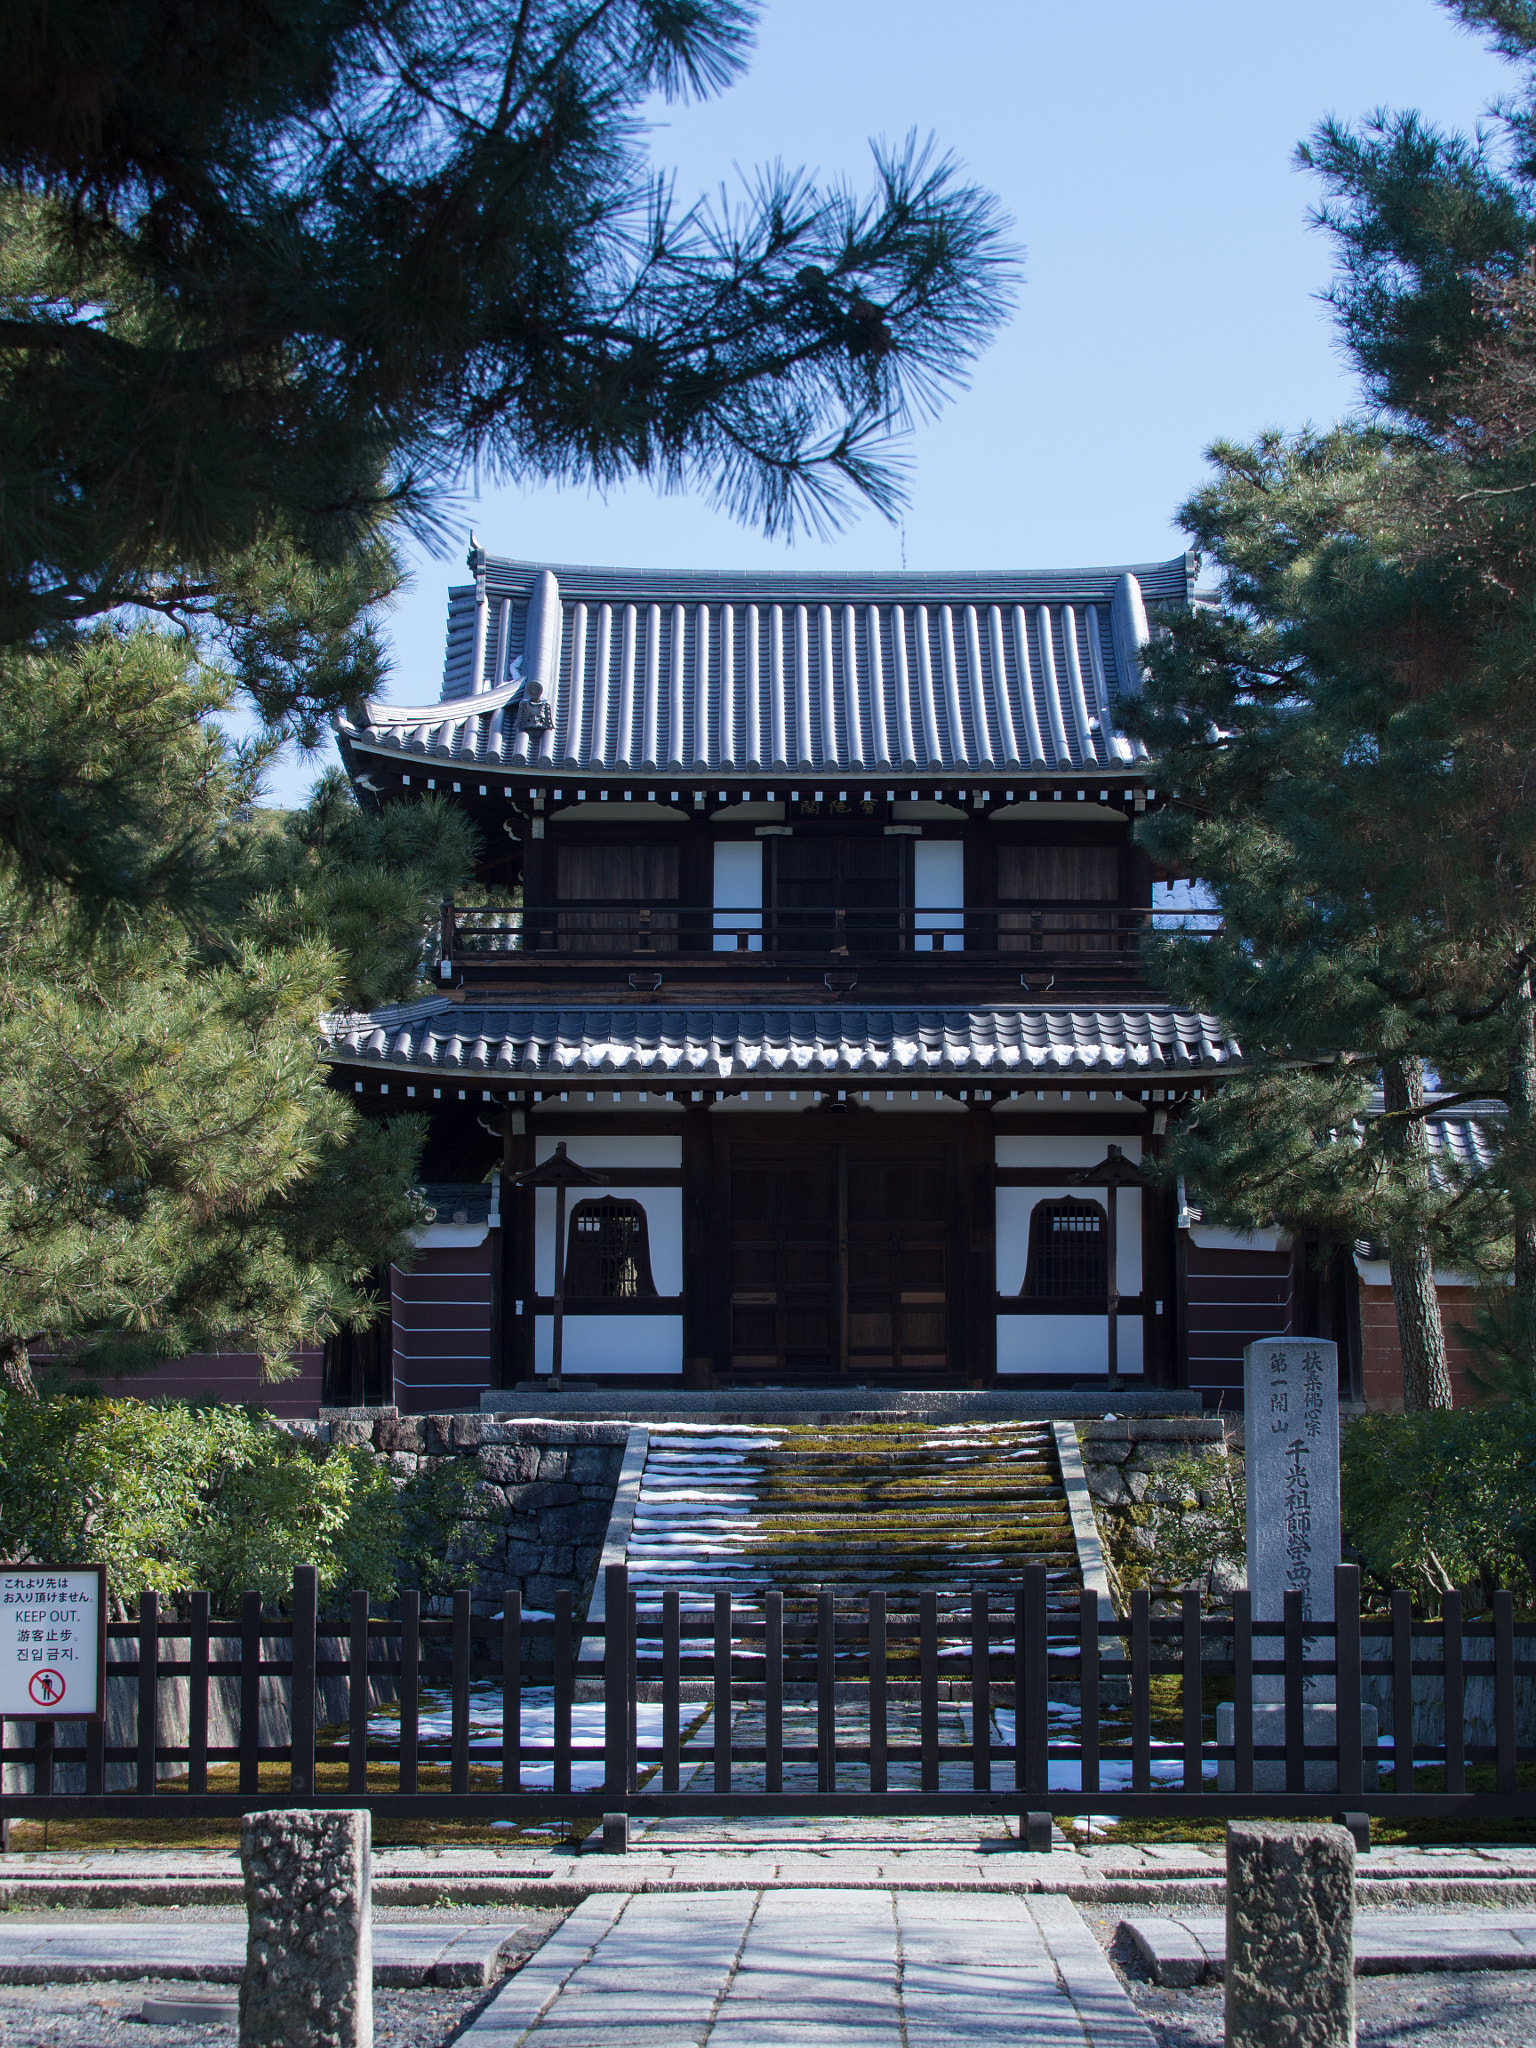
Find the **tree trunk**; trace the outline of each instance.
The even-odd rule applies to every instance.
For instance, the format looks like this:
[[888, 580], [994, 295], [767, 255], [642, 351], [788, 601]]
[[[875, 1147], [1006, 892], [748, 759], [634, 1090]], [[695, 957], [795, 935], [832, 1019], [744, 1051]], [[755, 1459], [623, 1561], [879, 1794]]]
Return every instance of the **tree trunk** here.
[[[1402, 1357], [1405, 1411], [1411, 1413], [1451, 1408], [1452, 1400], [1444, 1337], [1434, 1278], [1433, 1254], [1426, 1233], [1405, 1225], [1395, 1230], [1389, 1249], [1389, 1267]], [[1429, 1188], [1428, 1139], [1422, 1117], [1413, 1117], [1396, 1128], [1392, 1140], [1400, 1176], [1426, 1196]], [[1421, 1109], [1425, 1098], [1423, 1061], [1415, 1056], [1383, 1063], [1384, 1106], [1389, 1113]]]
[[1514, 1285], [1524, 1330], [1536, 1333], [1536, 1209], [1530, 1177], [1536, 1122], [1536, 1002], [1533, 998], [1532, 973], [1527, 967], [1517, 993], [1515, 1009], [1516, 1026], [1509, 1078], [1509, 1123], [1516, 1168], [1510, 1185], [1514, 1246]]
[[32, 1377], [29, 1354], [25, 1341], [19, 1337], [0, 1334], [0, 1388], [33, 1399], [37, 1398], [37, 1391]]

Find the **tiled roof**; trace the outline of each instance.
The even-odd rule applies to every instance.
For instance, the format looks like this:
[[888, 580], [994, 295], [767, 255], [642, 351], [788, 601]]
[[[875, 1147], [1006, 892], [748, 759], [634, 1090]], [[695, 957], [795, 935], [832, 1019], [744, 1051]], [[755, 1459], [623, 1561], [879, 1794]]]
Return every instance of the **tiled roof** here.
[[1044, 573], [698, 575], [529, 565], [476, 555], [476, 582], [451, 591], [443, 700], [413, 707], [370, 701], [360, 721], [340, 720], [341, 744], [355, 769], [366, 755], [504, 774], [565, 772], [759, 774], [832, 771], [937, 775], [973, 771], [1050, 772], [1133, 763], [1145, 755], [1116, 729], [1116, 705], [1139, 687], [1140, 649], [1147, 637], [1145, 602], [1187, 602], [1191, 561]]
[[1507, 1115], [1502, 1104], [1477, 1103], [1424, 1120], [1429, 1154], [1429, 1169], [1432, 1182], [1441, 1192], [1451, 1192], [1462, 1185], [1467, 1175], [1487, 1170], [1497, 1159], [1498, 1125]]
[[1168, 1008], [852, 1009], [513, 1008], [424, 1003], [394, 1010], [332, 1018], [324, 1035], [323, 1052], [334, 1063], [524, 1085], [555, 1085], [566, 1079], [643, 1080], [654, 1086], [725, 1080], [811, 1084], [834, 1079], [1040, 1083], [1071, 1074], [1132, 1086], [1227, 1071], [1241, 1060], [1240, 1049], [1211, 1016]]

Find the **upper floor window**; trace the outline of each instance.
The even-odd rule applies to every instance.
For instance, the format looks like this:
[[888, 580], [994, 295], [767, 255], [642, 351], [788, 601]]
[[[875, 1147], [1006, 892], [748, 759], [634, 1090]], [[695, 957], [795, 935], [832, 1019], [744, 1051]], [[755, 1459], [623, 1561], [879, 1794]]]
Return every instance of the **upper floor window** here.
[[[1000, 951], [1056, 951], [1105, 950], [1114, 948], [1115, 913], [1087, 906], [1118, 903], [1121, 895], [1121, 853], [1115, 846], [1084, 844], [1004, 844], [997, 851], [998, 945]], [[1015, 903], [1057, 906], [1017, 910], [1001, 907]]]
[[677, 909], [652, 907], [677, 904], [679, 892], [679, 860], [676, 842], [606, 843], [560, 843], [556, 855], [556, 883], [559, 902], [559, 945], [561, 950], [603, 953], [677, 950]]
[[646, 1215], [641, 1203], [619, 1198], [607, 1197], [577, 1202], [569, 1221], [565, 1285], [567, 1296], [590, 1299], [626, 1299], [655, 1296], [657, 1291], [652, 1277]]
[[1105, 1299], [1108, 1293], [1106, 1213], [1100, 1203], [1065, 1199], [1036, 1203], [1031, 1218], [1026, 1276], [1021, 1292], [1024, 1298], [1038, 1300]]

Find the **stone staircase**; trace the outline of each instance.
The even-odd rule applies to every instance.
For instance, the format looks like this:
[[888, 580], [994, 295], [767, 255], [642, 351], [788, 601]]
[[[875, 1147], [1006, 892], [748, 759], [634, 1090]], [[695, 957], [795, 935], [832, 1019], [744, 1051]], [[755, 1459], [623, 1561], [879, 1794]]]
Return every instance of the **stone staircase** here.
[[875, 1586], [897, 1595], [931, 1587], [951, 1593], [1016, 1584], [1023, 1562], [1045, 1564], [1053, 1599], [1076, 1594], [1081, 1584], [1076, 1544], [1050, 1425], [1044, 1422], [848, 1421], [825, 1417], [815, 1421], [750, 1425], [661, 1421], [653, 1423], [626, 1555], [631, 1577], [645, 1606], [674, 1586], [690, 1605], [726, 1586], [750, 1601], [771, 1585], [801, 1597], [829, 1588], [851, 1599]]

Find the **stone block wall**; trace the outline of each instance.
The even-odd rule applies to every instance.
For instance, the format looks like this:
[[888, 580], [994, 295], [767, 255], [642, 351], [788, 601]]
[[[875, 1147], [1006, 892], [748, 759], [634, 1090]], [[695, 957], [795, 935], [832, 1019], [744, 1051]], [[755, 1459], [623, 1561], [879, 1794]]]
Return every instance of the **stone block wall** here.
[[404, 1478], [452, 1459], [474, 1461], [473, 1515], [492, 1527], [491, 1549], [475, 1569], [474, 1608], [486, 1616], [499, 1611], [509, 1590], [520, 1591], [525, 1609], [550, 1611], [559, 1592], [570, 1591], [578, 1620], [585, 1617], [610, 1516], [628, 1431], [624, 1423], [521, 1420], [460, 1412], [403, 1416], [393, 1409], [322, 1409], [315, 1430], [324, 1441], [367, 1447], [394, 1475]]
[[1156, 1478], [1158, 1466], [1174, 1456], [1206, 1453], [1225, 1444], [1240, 1451], [1240, 1418], [1224, 1418], [1218, 1414], [1163, 1417], [1135, 1416], [1087, 1423], [1078, 1427], [1079, 1442], [1089, 1489], [1096, 1503], [1111, 1509], [1141, 1502]]

